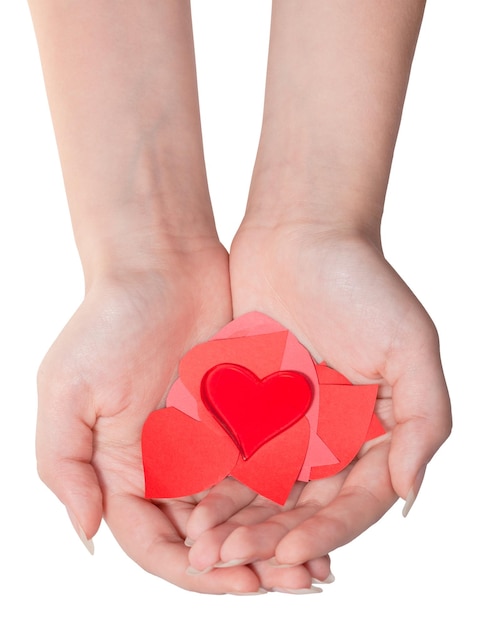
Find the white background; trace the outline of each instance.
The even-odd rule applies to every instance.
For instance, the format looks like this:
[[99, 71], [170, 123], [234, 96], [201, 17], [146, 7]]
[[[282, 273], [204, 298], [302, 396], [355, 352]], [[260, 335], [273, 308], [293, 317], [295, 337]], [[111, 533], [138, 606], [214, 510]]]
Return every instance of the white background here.
[[[35, 376], [39, 361], [82, 298], [83, 281], [72, 235], [32, 27], [25, 0], [0, 0], [0, 230], [1, 314], [0, 337], [0, 479], [1, 483], [0, 623], [7, 625], [45, 623], [52, 625], [151, 624], [270, 624], [314, 621], [323, 624], [418, 625], [454, 622], [467, 626], [480, 624], [478, 601], [480, 551], [478, 535], [479, 453], [479, 407], [475, 396], [480, 387], [478, 297], [480, 260], [478, 236], [479, 189], [480, 41], [478, 34], [480, 13], [477, 0], [431, 0], [427, 8], [412, 73], [387, 199], [383, 237], [387, 257], [426, 306], [440, 331], [444, 364], [453, 402], [455, 425], [453, 435], [430, 464], [419, 499], [405, 521], [398, 503], [378, 524], [353, 543], [333, 553], [332, 569], [338, 580], [320, 595], [294, 596], [279, 594], [252, 597], [204, 596], [185, 592], [144, 572], [126, 557], [103, 525], [97, 536], [95, 557], [91, 558], [76, 536], [60, 503], [37, 479], [33, 452], [36, 404]], [[267, 0], [193, 0], [202, 112], [211, 192], [222, 240], [228, 245], [244, 208], [260, 125], [270, 9]]]

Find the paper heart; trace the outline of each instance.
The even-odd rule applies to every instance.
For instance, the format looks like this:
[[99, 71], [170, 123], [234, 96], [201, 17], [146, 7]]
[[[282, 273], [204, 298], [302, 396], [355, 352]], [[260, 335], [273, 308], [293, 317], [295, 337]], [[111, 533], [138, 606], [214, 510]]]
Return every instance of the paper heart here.
[[239, 454], [235, 446], [215, 424], [213, 428], [207, 423], [194, 420], [174, 407], [153, 411], [146, 420], [142, 435], [142, 451], [145, 479], [145, 497], [150, 498], [164, 498], [188, 496], [213, 486], [227, 476], [238, 460]]
[[230, 475], [263, 496], [280, 504], [284, 504], [292, 489], [304, 460], [310, 434], [310, 427], [307, 418], [302, 418], [287, 430], [273, 438], [264, 445], [251, 457], [245, 461], [239, 453], [235, 467], [231, 470]]
[[201, 392], [204, 403], [237, 446], [244, 460], [250, 458], [260, 447], [292, 426], [305, 415], [312, 401], [312, 387], [306, 376], [296, 371], [277, 371], [260, 380], [251, 370], [237, 364], [222, 363], [213, 367], [204, 375], [201, 385]]
[[[289, 331], [263, 314], [254, 312], [238, 318], [219, 331], [211, 340], [193, 347], [179, 363], [179, 377], [170, 390], [166, 403], [168, 408], [155, 411], [147, 418], [142, 435], [142, 447], [146, 498], [166, 498], [186, 496], [208, 489], [227, 476], [231, 476], [280, 505], [284, 504], [296, 479], [305, 482], [337, 474], [354, 459], [364, 442], [384, 434], [385, 430], [374, 412], [377, 393], [377, 385], [354, 385], [346, 378], [324, 363], [317, 364], [308, 352]], [[236, 444], [205, 403], [201, 384], [206, 372], [225, 363], [233, 363], [248, 370], [259, 380], [281, 371], [300, 373], [311, 386], [312, 399], [304, 417], [260, 446], [247, 460], [243, 459]]]
[[[335, 450], [338, 462], [331, 466], [325, 465], [311, 468], [310, 479], [317, 479], [327, 477], [344, 469], [355, 457], [363, 444], [367, 439], [378, 436], [384, 432], [377, 418], [373, 412], [377, 395], [378, 385], [359, 385], [343, 384], [339, 375], [329, 372], [330, 378], [339, 380], [340, 384], [328, 384], [321, 387], [319, 420], [318, 425], [318, 431], [328, 446]], [[329, 375], [323, 366], [316, 366], [320, 376]]]

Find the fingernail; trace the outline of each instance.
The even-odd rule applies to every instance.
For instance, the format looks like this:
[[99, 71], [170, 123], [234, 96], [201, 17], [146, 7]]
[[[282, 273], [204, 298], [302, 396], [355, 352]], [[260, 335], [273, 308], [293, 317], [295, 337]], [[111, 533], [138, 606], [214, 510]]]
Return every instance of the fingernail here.
[[86, 534], [73, 513], [67, 508], [67, 512], [71, 522], [78, 536], [81, 540], [83, 544], [87, 549], [92, 556], [94, 553], [94, 545], [92, 540], [87, 538]]
[[335, 577], [331, 572], [327, 577], [327, 578], [323, 580], [318, 580], [320, 579], [313, 578], [313, 583], [320, 584], [330, 584], [334, 582], [335, 581]]
[[407, 516], [416, 500], [425, 475], [426, 469], [426, 465], [420, 469], [410, 490], [407, 495], [404, 506], [402, 512], [403, 517]]
[[260, 595], [262, 595], [268, 593], [267, 589], [260, 588], [256, 591], [250, 592], [230, 592], [230, 595], [241, 596]]
[[305, 588], [292, 589], [288, 588], [282, 588], [276, 587], [272, 589], [272, 591], [289, 594], [298, 595], [302, 595], [316, 593], [322, 593], [323, 590], [320, 588], [312, 586], [313, 587]]
[[192, 547], [194, 545], [194, 541], [188, 537], [186, 537], [184, 541], [185, 546], [188, 547]]
[[213, 565], [208, 567], [203, 570], [198, 570], [195, 568], [191, 566], [189, 566], [185, 572], [189, 575], [195, 576], [208, 573], [209, 572], [213, 569]]
[[242, 565], [248, 562], [248, 559], [234, 559], [227, 562], [223, 562], [221, 561], [217, 562], [214, 566], [216, 568], [227, 568]]

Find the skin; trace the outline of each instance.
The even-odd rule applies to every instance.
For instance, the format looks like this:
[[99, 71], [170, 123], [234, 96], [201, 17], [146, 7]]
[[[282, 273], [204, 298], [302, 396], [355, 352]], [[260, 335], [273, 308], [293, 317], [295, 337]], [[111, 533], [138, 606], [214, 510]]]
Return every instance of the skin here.
[[[329, 553], [375, 523], [399, 496], [411, 504], [418, 491], [425, 465], [451, 431], [450, 406], [440, 361], [436, 330], [423, 307], [383, 257], [379, 233], [386, 186], [423, 7], [419, 0], [339, 2], [274, 0], [263, 128], [245, 218], [232, 245], [230, 260], [217, 238], [210, 202], [203, 158], [189, 3], [182, 0], [128, 3], [86, 0], [66, 5], [58, 0], [30, 0], [76, 239], [85, 274], [85, 299], [44, 359], [40, 369], [37, 453], [40, 476], [64, 503], [81, 538], [90, 541], [104, 516], [122, 548], [145, 569], [184, 588], [209, 593], [256, 593], [262, 588], [298, 592], [312, 590], [312, 579], [329, 580]], [[296, 485], [285, 507], [279, 508], [230, 478], [193, 498], [154, 502], [144, 500], [139, 434], [145, 417], [164, 400], [182, 354], [236, 316], [252, 310], [263, 311], [293, 331], [317, 359], [323, 358], [355, 383], [374, 382], [381, 386], [376, 409], [390, 434], [361, 451], [358, 461], [334, 478]]]

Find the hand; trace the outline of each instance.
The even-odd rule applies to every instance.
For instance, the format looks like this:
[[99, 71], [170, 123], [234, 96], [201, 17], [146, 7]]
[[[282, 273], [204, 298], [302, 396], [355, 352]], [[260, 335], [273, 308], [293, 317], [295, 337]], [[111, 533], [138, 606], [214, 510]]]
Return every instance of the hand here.
[[223, 571], [219, 570], [202, 577], [189, 576], [186, 572], [188, 564], [185, 524], [198, 499], [190, 498], [155, 504], [144, 499], [144, 483], [140, 446], [141, 429], [148, 413], [161, 403], [175, 375], [179, 358], [195, 343], [205, 340], [231, 319], [231, 311], [227, 254], [218, 244], [187, 255], [172, 256], [163, 264], [162, 272], [125, 272], [93, 281], [84, 301], [46, 356], [39, 372], [39, 404], [37, 442], [38, 467], [41, 477], [65, 505], [80, 536], [88, 542], [97, 530], [103, 515], [119, 543], [129, 556], [150, 572], [188, 589], [212, 593], [257, 591], [259, 584], [257, 576], [247, 567]]
[[347, 229], [323, 230], [315, 223], [289, 223], [271, 230], [246, 219], [231, 249], [231, 280], [235, 317], [253, 309], [266, 313], [291, 330], [310, 350], [316, 360], [324, 360], [355, 383], [378, 383], [379, 390], [376, 412], [389, 432], [387, 436], [365, 446], [356, 462], [339, 476], [296, 486], [291, 503], [282, 511], [277, 511], [268, 519], [257, 524], [248, 519], [257, 503], [230, 505], [233, 522], [222, 531], [221, 516], [212, 512], [213, 504], [221, 511], [222, 501], [206, 499], [195, 511], [187, 529], [197, 540], [190, 558], [193, 563], [208, 549], [217, 561], [242, 563], [274, 557], [277, 564], [315, 563], [337, 547], [350, 541], [379, 519], [400, 495], [409, 508], [418, 492], [426, 465], [450, 432], [451, 422], [449, 398], [441, 367], [436, 330], [428, 315], [412, 293], [383, 257], [379, 242]]

